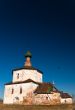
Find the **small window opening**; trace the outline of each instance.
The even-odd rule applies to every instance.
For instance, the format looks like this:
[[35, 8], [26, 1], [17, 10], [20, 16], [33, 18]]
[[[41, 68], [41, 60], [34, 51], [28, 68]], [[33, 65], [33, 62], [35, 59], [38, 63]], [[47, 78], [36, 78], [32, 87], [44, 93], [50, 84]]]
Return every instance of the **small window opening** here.
[[46, 100], [48, 100], [48, 97], [46, 97]]
[[11, 94], [13, 94], [14, 93], [14, 89], [12, 88]]
[[20, 94], [22, 94], [22, 87], [20, 87]]
[[65, 102], [66, 104], [66, 100], [65, 98]]
[[17, 75], [17, 79], [19, 79], [19, 72]]

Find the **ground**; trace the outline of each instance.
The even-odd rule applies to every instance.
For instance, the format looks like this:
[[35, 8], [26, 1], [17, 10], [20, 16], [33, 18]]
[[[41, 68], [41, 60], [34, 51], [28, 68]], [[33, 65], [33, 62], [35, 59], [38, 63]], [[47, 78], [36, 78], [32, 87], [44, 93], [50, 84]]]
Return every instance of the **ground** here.
[[0, 104], [0, 110], [75, 110], [75, 104], [69, 105], [58, 105], [52, 106], [54, 105], [50, 106], [52, 105], [32, 105], [34, 106], [30, 105], [26, 106], [27, 105], [5, 105], [1, 103]]

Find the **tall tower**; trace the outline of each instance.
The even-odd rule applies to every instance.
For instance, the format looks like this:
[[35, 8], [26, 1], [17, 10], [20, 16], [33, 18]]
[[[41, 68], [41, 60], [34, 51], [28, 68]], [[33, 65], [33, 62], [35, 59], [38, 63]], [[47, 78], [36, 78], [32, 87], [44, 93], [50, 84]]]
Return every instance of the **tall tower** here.
[[30, 51], [26, 51], [28, 52], [25, 54], [26, 61], [24, 65], [24, 67], [31, 67], [32, 66], [31, 61], [32, 55]]

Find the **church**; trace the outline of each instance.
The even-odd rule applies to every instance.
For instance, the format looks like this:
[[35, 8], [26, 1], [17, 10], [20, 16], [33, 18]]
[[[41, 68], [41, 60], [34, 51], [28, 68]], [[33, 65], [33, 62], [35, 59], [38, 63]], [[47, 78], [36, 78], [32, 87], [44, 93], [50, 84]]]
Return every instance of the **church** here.
[[4, 98], [3, 103], [6, 104], [16, 104], [33, 105], [39, 105], [37, 104], [44, 105], [61, 104], [68, 103], [66, 104], [71, 104], [72, 102], [72, 97], [67, 93], [62, 92], [55, 87], [55, 85], [49, 82], [43, 82], [43, 72], [38, 69], [33, 67], [31, 61], [32, 55], [30, 51], [27, 51], [27, 53], [25, 55], [26, 60], [23, 67], [21, 68], [13, 69], [12, 72], [13, 79], [12, 77], [12, 82], [6, 83], [5, 85], [4, 94]]

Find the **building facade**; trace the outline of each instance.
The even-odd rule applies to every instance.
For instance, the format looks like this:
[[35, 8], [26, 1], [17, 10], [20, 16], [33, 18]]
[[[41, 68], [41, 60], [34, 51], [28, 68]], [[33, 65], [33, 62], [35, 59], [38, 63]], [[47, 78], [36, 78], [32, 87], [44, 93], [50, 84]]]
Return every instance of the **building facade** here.
[[5, 84], [4, 97], [3, 103], [6, 104], [24, 104], [28, 105], [33, 104], [52, 104], [67, 103], [72, 103], [72, 97], [67, 93], [63, 93], [58, 90], [54, 85], [54, 84], [43, 82], [43, 72], [33, 67], [32, 68], [31, 59], [32, 55], [31, 55], [30, 51], [28, 51], [25, 56], [26, 58], [26, 60], [23, 68], [20, 68], [12, 70], [13, 78], [12, 77], [12, 82]]

